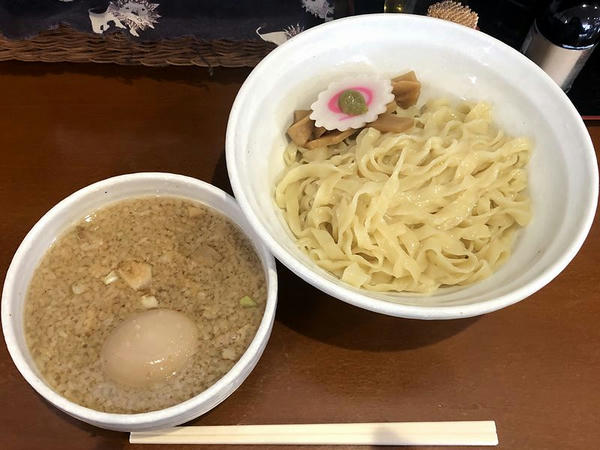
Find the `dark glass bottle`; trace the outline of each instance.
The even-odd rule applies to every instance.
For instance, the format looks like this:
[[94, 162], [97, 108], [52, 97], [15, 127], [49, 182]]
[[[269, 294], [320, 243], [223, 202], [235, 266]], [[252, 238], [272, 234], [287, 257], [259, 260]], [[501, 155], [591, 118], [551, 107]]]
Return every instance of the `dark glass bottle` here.
[[551, 76], [563, 90], [568, 91], [577, 75], [587, 60], [600, 39], [600, 1], [564, 0], [553, 0], [536, 18], [522, 46], [523, 53], [535, 62]]

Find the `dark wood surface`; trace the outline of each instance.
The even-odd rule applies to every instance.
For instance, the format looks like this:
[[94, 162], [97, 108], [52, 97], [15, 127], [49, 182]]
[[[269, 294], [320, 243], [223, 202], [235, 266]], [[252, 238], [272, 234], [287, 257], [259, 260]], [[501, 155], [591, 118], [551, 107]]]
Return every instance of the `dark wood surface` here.
[[[253, 373], [229, 399], [193, 423], [198, 425], [391, 421], [496, 420], [501, 449], [597, 448], [600, 437], [600, 230], [597, 216], [595, 225], [578, 256], [559, 277], [535, 295], [509, 308], [479, 318], [431, 322], [392, 318], [364, 311], [326, 296], [280, 266], [280, 294], [276, 322], [267, 349]], [[0, 68], [0, 271], [4, 274], [17, 247], [30, 228], [54, 204], [77, 189], [113, 175], [142, 171], [165, 171], [198, 177], [230, 192], [224, 156], [224, 140], [228, 111], [248, 70], [217, 70], [212, 76], [204, 69], [1, 63]], [[143, 448], [127, 444], [128, 435], [94, 428], [70, 418], [45, 402], [19, 375], [2, 343], [0, 347], [0, 449], [100, 449]], [[588, 123], [597, 149], [600, 145], [600, 123]]]

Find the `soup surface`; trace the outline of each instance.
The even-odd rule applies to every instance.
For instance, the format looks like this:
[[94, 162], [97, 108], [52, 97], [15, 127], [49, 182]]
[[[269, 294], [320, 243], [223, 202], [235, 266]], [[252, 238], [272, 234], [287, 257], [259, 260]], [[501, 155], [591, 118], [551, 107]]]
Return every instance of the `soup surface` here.
[[[203, 205], [175, 197], [143, 197], [115, 203], [93, 213], [65, 232], [48, 251], [34, 274], [28, 291], [24, 316], [27, 342], [38, 369], [53, 389], [74, 402], [101, 411], [119, 413], [143, 412], [165, 408], [195, 396], [221, 378], [243, 354], [256, 332], [263, 314], [266, 300], [266, 280], [258, 257], [245, 235], [223, 215]], [[193, 345], [193, 351], [184, 351], [189, 358], [173, 366], [161, 377], [149, 377], [148, 381], [111, 377], [111, 370], [107, 370], [106, 354], [119, 347], [118, 338], [123, 334], [118, 326], [136, 319], [136, 314], [153, 310], [177, 312], [191, 320], [198, 330], [186, 334], [187, 346]], [[177, 339], [160, 349], [177, 347]]]

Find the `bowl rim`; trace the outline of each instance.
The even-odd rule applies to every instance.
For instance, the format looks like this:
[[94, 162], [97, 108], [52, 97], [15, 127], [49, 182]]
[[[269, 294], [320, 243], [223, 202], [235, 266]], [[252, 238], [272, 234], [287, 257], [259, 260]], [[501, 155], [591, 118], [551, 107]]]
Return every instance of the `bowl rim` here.
[[[515, 49], [487, 34], [455, 23], [430, 17], [407, 14], [389, 14], [379, 13], [342, 18], [313, 27], [295, 36], [273, 50], [256, 66], [245, 80], [236, 97], [229, 115], [226, 134], [226, 160], [229, 177], [236, 199], [251, 225], [280, 262], [307, 282], [335, 298], [364, 309], [393, 316], [417, 319], [449, 319], [471, 317], [489, 313], [511, 305], [531, 295], [554, 279], [573, 259], [585, 241], [593, 222], [598, 200], [598, 173], [596, 157], [590, 135], [581, 117], [567, 96], [553, 80], [537, 65]], [[470, 34], [473, 38], [502, 50], [512, 58], [518, 58], [557, 97], [576, 126], [576, 131], [585, 143], [584, 154], [587, 159], [588, 177], [591, 182], [589, 198], [586, 202], [586, 209], [574, 235], [560, 258], [522, 286], [498, 297], [471, 304], [439, 306], [422, 306], [401, 304], [373, 298], [349, 287], [336, 284], [300, 262], [271, 236], [266, 226], [255, 216], [247, 194], [241, 182], [238, 170], [237, 123], [243, 119], [242, 108], [252, 94], [252, 88], [268, 70], [269, 64], [287, 52], [297, 49], [313, 37], [337, 28], [350, 27], [367, 22], [377, 23], [388, 22], [397, 24], [403, 21], [409, 21], [436, 26], [457, 33]]]
[[[213, 205], [201, 202], [221, 213], [238, 226], [252, 243], [259, 258], [265, 269], [265, 276], [268, 288], [264, 314], [258, 328], [249, 346], [230, 370], [212, 385], [194, 397], [169, 407], [149, 412], [128, 414], [103, 412], [80, 405], [67, 399], [52, 389], [42, 378], [37, 375], [23, 354], [17, 341], [17, 335], [14, 324], [12, 299], [17, 295], [13, 289], [19, 266], [22, 264], [31, 244], [45, 229], [47, 222], [67, 210], [75, 203], [97, 191], [112, 187], [118, 184], [142, 181], [151, 182], [167, 182], [179, 184], [188, 184], [221, 197], [228, 207], [240, 209], [235, 199], [224, 191], [204, 181], [187, 176], [161, 172], [139, 172], [111, 177], [86, 186], [69, 195], [54, 206], [39, 219], [24, 238], [13, 257], [5, 278], [2, 295], [1, 312], [2, 326], [7, 347], [12, 360], [23, 377], [40, 395], [60, 409], [84, 421], [98, 426], [115, 427], [141, 426], [152, 427], [152, 423], [158, 423], [178, 416], [185, 417], [186, 421], [205, 413], [222, 401], [237, 388], [236, 381], [242, 376], [240, 383], [245, 379], [257, 362], [253, 359], [256, 355], [260, 357], [269, 338], [275, 314], [277, 299], [277, 277], [275, 260], [258, 236], [250, 236], [241, 226], [240, 222]], [[232, 384], [235, 388], [229, 393], [225, 392]], [[182, 194], [180, 198], [190, 198]], [[106, 205], [116, 201], [106, 201]], [[191, 416], [197, 410], [201, 412]], [[208, 409], [203, 409], [209, 403]]]

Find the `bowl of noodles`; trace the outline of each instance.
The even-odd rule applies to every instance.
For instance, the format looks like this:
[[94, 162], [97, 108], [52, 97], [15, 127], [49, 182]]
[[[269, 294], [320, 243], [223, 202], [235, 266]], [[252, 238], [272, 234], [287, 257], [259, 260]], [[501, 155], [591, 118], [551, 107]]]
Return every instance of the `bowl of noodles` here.
[[481, 315], [514, 304], [539, 290], [562, 271], [581, 247], [592, 223], [597, 204], [598, 174], [594, 150], [584, 123], [567, 97], [540, 68], [516, 51], [486, 34], [455, 24], [422, 16], [379, 14], [337, 20], [303, 32], [273, 51], [254, 69], [238, 93], [230, 115], [226, 141], [227, 166], [235, 196], [253, 228], [278, 259], [300, 277], [330, 295], [358, 307], [393, 316], [423, 319], [449, 319]]

